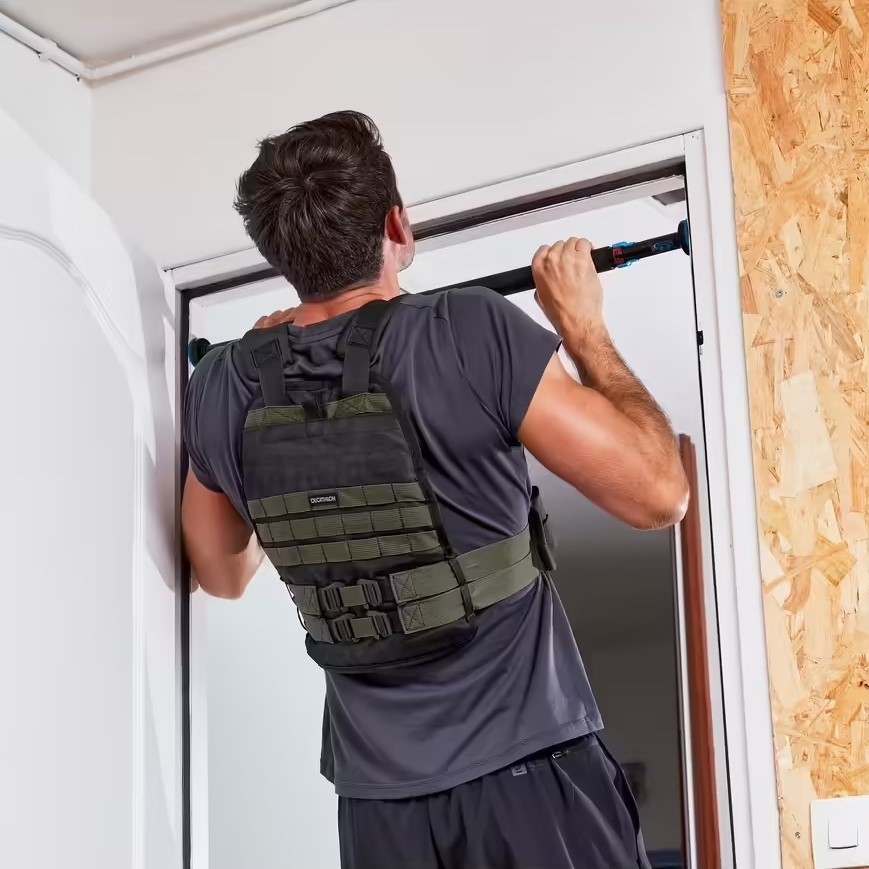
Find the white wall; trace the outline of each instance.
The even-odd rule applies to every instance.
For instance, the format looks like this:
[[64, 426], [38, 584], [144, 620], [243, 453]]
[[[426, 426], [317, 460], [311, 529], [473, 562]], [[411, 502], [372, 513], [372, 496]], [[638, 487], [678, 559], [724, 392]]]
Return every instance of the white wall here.
[[[582, 648], [587, 668], [604, 721], [605, 729], [603, 737], [609, 749], [620, 763], [643, 762], [646, 766], [647, 799], [639, 806], [647, 850], [679, 850], [681, 846], [681, 786], [679, 705], [674, 639], [632, 645], [627, 638], [625, 644]], [[642, 581], [642, 576], [638, 573], [635, 580]]]
[[352, 107], [370, 113], [382, 129], [387, 147], [394, 157], [405, 199], [411, 203], [701, 127], [711, 112], [723, 113], [719, 0], [412, 0], [358, 0], [340, 8], [207, 52], [99, 86], [94, 92], [94, 184], [98, 197], [166, 267], [250, 246], [232, 206], [235, 179], [253, 158], [257, 139], [328, 111]]
[[[52, 63], [40, 61], [35, 53], [4, 34], [0, 34], [0, 110], [6, 113], [22, 127], [46, 153], [59, 163], [84, 189], [88, 188], [90, 179], [91, 115], [92, 93], [86, 86]], [[0, 143], [0, 160], [4, 154], [3, 143]]]
[[[6, 406], [0, 431], [0, 477], [3, 481], [0, 542], [4, 555], [0, 596], [0, 866], [47, 869], [63, 866], [97, 869], [180, 869], [182, 838], [175, 612], [174, 475], [172, 400], [164, 372], [164, 341], [172, 323], [159, 270], [127, 247], [106, 215], [0, 106], [0, 368]], [[53, 96], [36, 89], [34, 107]]]

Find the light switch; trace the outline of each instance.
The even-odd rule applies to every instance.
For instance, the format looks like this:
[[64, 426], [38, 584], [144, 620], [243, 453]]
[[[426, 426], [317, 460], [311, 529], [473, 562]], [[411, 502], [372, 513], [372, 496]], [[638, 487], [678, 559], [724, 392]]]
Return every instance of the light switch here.
[[857, 848], [859, 843], [859, 836], [858, 821], [848, 813], [841, 816], [835, 814], [830, 818], [828, 828], [828, 842], [830, 849], [839, 850]]
[[811, 809], [812, 842], [815, 869], [865, 869], [869, 864], [869, 796], [854, 797], [819, 800], [812, 802]]

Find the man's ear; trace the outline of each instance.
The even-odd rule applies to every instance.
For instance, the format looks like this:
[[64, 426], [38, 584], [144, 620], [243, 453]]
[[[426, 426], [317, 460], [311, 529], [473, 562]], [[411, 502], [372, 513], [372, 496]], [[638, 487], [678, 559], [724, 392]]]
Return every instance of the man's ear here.
[[412, 243], [413, 239], [406, 213], [401, 206], [395, 206], [388, 213], [386, 218], [385, 233], [387, 239], [394, 244], [405, 247]]

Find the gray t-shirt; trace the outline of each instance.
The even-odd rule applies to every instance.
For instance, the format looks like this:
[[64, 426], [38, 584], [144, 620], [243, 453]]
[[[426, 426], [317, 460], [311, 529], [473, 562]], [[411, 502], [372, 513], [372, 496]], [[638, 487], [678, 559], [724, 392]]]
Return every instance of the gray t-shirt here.
[[[445, 790], [504, 767], [532, 753], [602, 728], [601, 720], [570, 625], [553, 585], [546, 577], [526, 591], [481, 613], [475, 641], [454, 655], [389, 673], [352, 675], [327, 672], [321, 769], [341, 796], [361, 798], [406, 798]], [[544, 371], [558, 346], [558, 339], [501, 296], [482, 288], [423, 296], [403, 296], [385, 332], [374, 366], [391, 384], [415, 427], [448, 538], [457, 551], [465, 552], [518, 533], [527, 525], [530, 495], [527, 464], [517, 433]], [[234, 362], [235, 344], [207, 355], [191, 377], [185, 410], [185, 438], [194, 472], [205, 486], [225, 493], [244, 517], [246, 513], [240, 458], [242, 430], [253, 386], [241, 376]], [[351, 314], [308, 327], [289, 327], [294, 360], [288, 374], [303, 374], [306, 380], [340, 371], [337, 342]]]

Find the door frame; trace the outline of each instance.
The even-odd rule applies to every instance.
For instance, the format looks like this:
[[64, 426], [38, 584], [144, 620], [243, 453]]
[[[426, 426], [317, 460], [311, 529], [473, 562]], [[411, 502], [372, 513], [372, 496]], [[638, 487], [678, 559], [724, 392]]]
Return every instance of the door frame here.
[[[705, 443], [699, 446], [703, 567], [706, 584], [706, 630], [714, 728], [713, 738], [723, 867], [767, 869], [781, 865], [778, 812], [768, 674], [757, 662], [766, 660], [754, 485], [727, 131], [725, 117], [723, 124], [410, 206], [408, 210], [421, 251], [438, 245], [445, 235], [471, 234], [480, 226], [517, 218], [555, 205], [585, 200], [680, 173], [685, 177], [692, 236], [692, 264], [698, 337], [702, 340], [699, 356]], [[183, 793], [185, 836], [185, 869], [207, 869], [207, 739], [203, 690], [195, 677], [203, 668], [197, 635], [202, 607], [192, 606], [188, 581], [180, 582]], [[170, 274], [176, 288], [177, 383], [180, 408], [188, 374], [187, 353], [190, 302], [197, 298], [277, 276], [254, 248], [173, 269]], [[186, 456], [180, 444], [178, 462], [180, 478], [186, 473]], [[690, 723], [685, 715], [686, 743], [690, 745]], [[689, 808], [688, 831], [695, 826]], [[689, 852], [695, 856], [697, 850], [689, 839]]]

